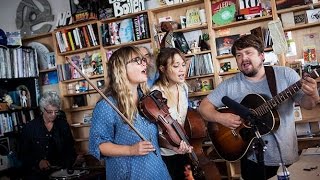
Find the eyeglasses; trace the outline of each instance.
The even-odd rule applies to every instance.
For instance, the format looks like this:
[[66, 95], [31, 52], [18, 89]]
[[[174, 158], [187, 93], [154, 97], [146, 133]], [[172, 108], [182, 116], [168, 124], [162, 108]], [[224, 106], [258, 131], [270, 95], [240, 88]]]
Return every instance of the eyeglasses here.
[[139, 65], [143, 64], [142, 63], [142, 62], [147, 63], [147, 59], [144, 57], [138, 57], [134, 58], [130, 60], [125, 64], [128, 64], [134, 62], [135, 62]]
[[44, 107], [45, 112], [49, 114], [56, 114], [56, 116], [59, 112], [59, 110], [48, 110], [45, 108]]

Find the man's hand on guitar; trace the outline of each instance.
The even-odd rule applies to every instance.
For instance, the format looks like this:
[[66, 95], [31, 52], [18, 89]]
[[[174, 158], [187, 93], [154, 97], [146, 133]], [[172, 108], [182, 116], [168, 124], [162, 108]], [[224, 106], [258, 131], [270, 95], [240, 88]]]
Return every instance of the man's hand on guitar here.
[[221, 114], [223, 118], [224, 119], [216, 122], [218, 122], [223, 125], [231, 129], [235, 129], [240, 126], [242, 122], [240, 116], [230, 113], [221, 113]]
[[317, 98], [317, 100], [319, 96], [317, 88], [317, 83], [313, 78], [306, 76], [301, 80], [302, 86], [302, 90], [305, 94], [314, 98]]

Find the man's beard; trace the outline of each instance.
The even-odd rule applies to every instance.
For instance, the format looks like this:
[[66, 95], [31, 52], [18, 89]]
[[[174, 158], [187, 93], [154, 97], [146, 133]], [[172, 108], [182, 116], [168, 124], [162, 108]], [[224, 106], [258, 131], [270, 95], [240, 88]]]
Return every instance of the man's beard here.
[[257, 68], [253, 68], [252, 71], [249, 72], [241, 71], [245, 76], [250, 77], [254, 77], [258, 72], [261, 68], [263, 64], [262, 61]]

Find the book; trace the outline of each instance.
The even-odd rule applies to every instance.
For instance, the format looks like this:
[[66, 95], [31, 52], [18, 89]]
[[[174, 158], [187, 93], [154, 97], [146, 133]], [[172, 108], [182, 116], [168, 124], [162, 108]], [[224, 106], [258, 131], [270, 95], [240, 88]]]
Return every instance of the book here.
[[281, 18], [282, 24], [284, 28], [289, 27], [291, 27], [295, 25], [294, 14], [293, 12], [289, 12], [281, 14]]
[[7, 45], [10, 46], [8, 45], [15, 46], [21, 46], [22, 44], [20, 31], [15, 31], [17, 32], [6, 32], [7, 40]]
[[217, 55], [231, 54], [231, 48], [235, 40], [239, 38], [240, 36], [238, 33], [237, 35], [233, 35], [221, 37], [216, 38]]
[[230, 68], [231, 70], [231, 63], [229, 62], [224, 62], [220, 63], [220, 71], [223, 72], [228, 72], [229, 70]]
[[53, 71], [44, 73], [41, 74], [42, 78], [41, 76], [42, 81], [42, 85], [46, 85], [57, 84], [58, 82], [58, 78], [57, 71]]
[[212, 1], [212, 22], [217, 25], [223, 25], [228, 24], [234, 21], [235, 21], [236, 12], [236, 0], [222, 0], [218, 1]]
[[89, 87], [89, 85], [87, 81], [86, 80], [82, 80], [78, 82], [79, 86], [79, 92], [84, 92], [88, 91]]
[[249, 19], [262, 16], [262, 11], [261, 0], [238, 0], [239, 6], [239, 14], [244, 15], [246, 19]]
[[[119, 22], [119, 38], [121, 43], [125, 43], [134, 41], [134, 32], [132, 19], [128, 18], [129, 19], [125, 19]], [[139, 25], [141, 25], [140, 22]]]
[[83, 124], [90, 124], [91, 122], [92, 117], [92, 113], [84, 113], [83, 118]]
[[79, 22], [88, 20], [93, 19], [97, 19], [98, 15], [98, 13], [99, 1], [85, 0], [81, 0], [75, 1], [71, 0], [70, 3], [70, 8], [73, 19], [73, 22]]
[[191, 9], [187, 9], [186, 16], [186, 27], [190, 27], [196, 25], [200, 25], [201, 23], [200, 15], [199, 12], [199, 8], [189, 8]]
[[183, 33], [181, 32], [175, 32], [174, 34], [173, 32], [174, 39], [174, 43], [176, 48], [177, 48], [182, 52], [186, 54], [187, 54], [187, 53], [190, 49], [188, 44], [185, 38]]
[[263, 42], [261, 43], [264, 43], [264, 38], [263, 31], [262, 27], [257, 27], [255, 28], [250, 30], [250, 33], [254, 35], [259, 38], [261, 38], [259, 39]]
[[201, 91], [208, 91], [214, 89], [212, 87], [212, 83], [210, 79], [201, 79], [201, 85], [202, 83], [201, 87]]
[[52, 69], [56, 67], [56, 65], [55, 52], [48, 52], [50, 53], [46, 53], [45, 56], [45, 62], [41, 62], [40, 60], [39, 65], [41, 70], [46, 69]]
[[108, 24], [109, 30], [110, 45], [116, 45], [120, 44], [120, 40], [118, 32], [119, 30], [119, 22], [112, 22]]
[[295, 6], [303, 5], [305, 4], [305, 0], [276, 0], [276, 6], [277, 10], [289, 8]]
[[304, 47], [303, 48], [303, 58], [305, 63], [310, 64], [317, 64], [318, 60], [317, 62], [316, 51], [316, 47], [314, 46], [306, 46]]
[[295, 25], [304, 24], [306, 23], [306, 15], [305, 11], [301, 11], [303, 12], [294, 12], [294, 21]]
[[295, 121], [299, 121], [302, 120], [302, 114], [300, 106], [295, 106], [294, 109], [294, 119]]

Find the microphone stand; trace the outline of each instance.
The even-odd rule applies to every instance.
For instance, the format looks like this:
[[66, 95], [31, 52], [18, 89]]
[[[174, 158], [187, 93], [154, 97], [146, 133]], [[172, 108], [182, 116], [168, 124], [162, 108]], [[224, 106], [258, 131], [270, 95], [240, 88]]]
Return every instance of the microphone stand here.
[[264, 160], [264, 152], [267, 148], [264, 141], [263, 140], [258, 128], [257, 123], [259, 122], [259, 118], [253, 115], [250, 115], [248, 118], [249, 122], [250, 120], [251, 127], [256, 137], [257, 141], [255, 142], [254, 143], [252, 147], [256, 155], [259, 167], [263, 173], [264, 180], [266, 180], [266, 176]]

